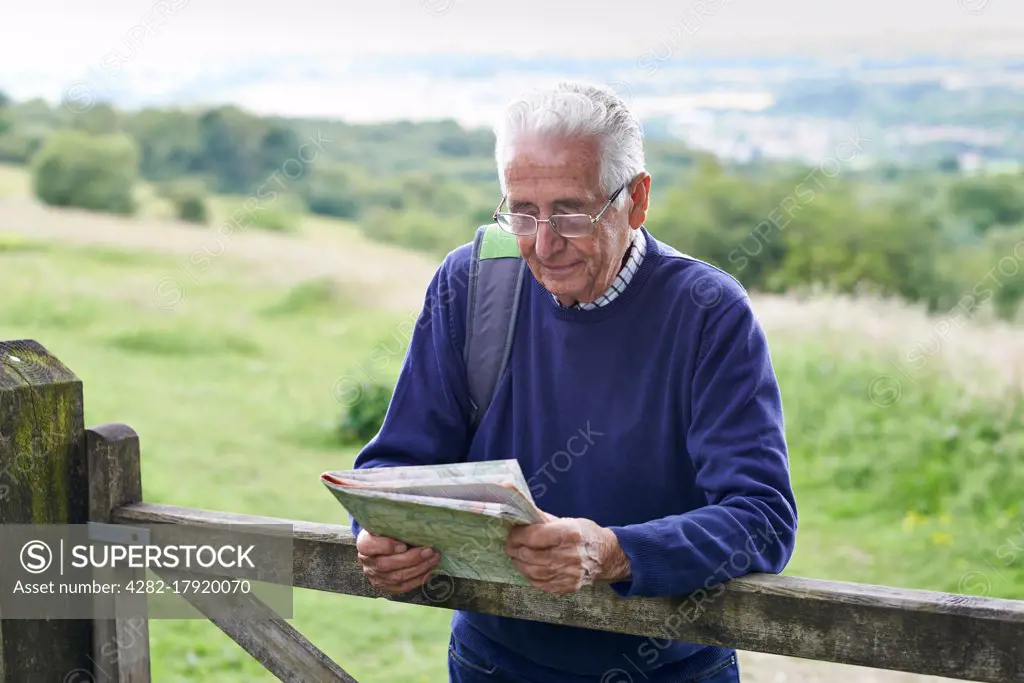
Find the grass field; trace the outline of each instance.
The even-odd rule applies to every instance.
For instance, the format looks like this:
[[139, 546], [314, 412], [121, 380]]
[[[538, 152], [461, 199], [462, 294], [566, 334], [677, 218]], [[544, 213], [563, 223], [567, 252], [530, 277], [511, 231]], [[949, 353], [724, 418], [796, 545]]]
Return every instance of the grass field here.
[[[156, 305], [152, 291], [161, 278], [180, 272], [180, 255], [6, 235], [0, 214], [0, 339], [36, 338], [85, 382], [86, 424], [125, 421], [141, 434], [145, 496], [147, 501], [342, 524], [346, 515], [316, 479], [321, 470], [348, 467], [357, 451], [336, 445], [335, 432], [342, 408], [332, 395], [332, 385], [382, 342], [391, 348], [413, 309], [375, 306], [367, 288], [320, 277], [283, 281], [268, 262], [227, 258], [212, 263], [200, 287], [174, 307]], [[792, 469], [801, 515], [797, 552], [786, 574], [1024, 599], [1024, 517], [1020, 497], [1024, 447], [1024, 410], [1019, 379], [1002, 359], [1024, 359], [1024, 331], [976, 324], [901, 383], [898, 398], [877, 388], [880, 374], [897, 376], [892, 359], [917, 342], [927, 342], [931, 322], [901, 307], [763, 299], [756, 302], [767, 328], [784, 395]], [[294, 624], [359, 680], [407, 683], [446, 680], [447, 611], [296, 590]], [[152, 622], [153, 668], [156, 681], [274, 681], [209, 622], [184, 620]], [[357, 250], [321, 236], [320, 251], [341, 263], [361, 257]], [[17, 183], [0, 176], [0, 189]]]

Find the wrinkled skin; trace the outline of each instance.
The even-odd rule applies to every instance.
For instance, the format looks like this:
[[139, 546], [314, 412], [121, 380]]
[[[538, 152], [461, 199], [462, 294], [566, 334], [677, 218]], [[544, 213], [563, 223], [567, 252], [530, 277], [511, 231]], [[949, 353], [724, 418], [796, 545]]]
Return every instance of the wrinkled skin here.
[[356, 540], [357, 557], [370, 584], [380, 592], [392, 595], [406, 592], [418, 588], [430, 578], [431, 572], [440, 560], [440, 553], [429, 548], [418, 547], [410, 549], [403, 543], [389, 538], [372, 534], [362, 528]]
[[600, 581], [617, 581], [629, 576], [628, 560], [619, 546], [614, 533], [585, 518], [558, 518], [546, 513], [547, 520], [542, 523], [513, 527], [506, 540], [505, 551], [511, 558], [516, 569], [527, 578], [532, 586], [550, 593], [568, 594]]
[[[563, 305], [571, 305], [575, 302], [593, 302], [609, 287], [620, 269], [629, 241], [630, 230], [638, 229], [646, 220], [651, 176], [642, 172], [622, 191], [633, 199], [620, 209], [608, 208], [591, 235], [578, 238], [563, 238], [552, 231], [547, 223], [541, 223], [535, 235], [517, 237], [518, 247], [537, 281], [558, 298]], [[554, 213], [585, 213], [596, 217], [611, 195], [601, 193], [597, 160], [599, 149], [596, 140], [589, 138], [558, 140], [537, 136], [523, 136], [518, 141], [506, 171], [509, 212], [529, 214], [544, 220]]]

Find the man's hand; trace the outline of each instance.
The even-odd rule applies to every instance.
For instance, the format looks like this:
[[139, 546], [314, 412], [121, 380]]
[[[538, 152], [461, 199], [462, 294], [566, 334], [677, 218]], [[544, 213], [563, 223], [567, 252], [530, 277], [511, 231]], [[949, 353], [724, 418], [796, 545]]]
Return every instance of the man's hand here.
[[514, 566], [537, 588], [549, 592], [563, 594], [576, 592], [582, 587], [600, 581], [618, 581], [630, 576], [629, 559], [622, 550], [614, 533], [590, 520], [579, 518], [557, 518], [547, 514], [547, 522], [514, 527], [510, 530], [505, 546], [505, 552], [512, 558]]
[[397, 594], [416, 589], [428, 580], [431, 570], [440, 562], [440, 553], [430, 548], [418, 548], [408, 549], [406, 545], [388, 537], [374, 535], [362, 528], [357, 538], [357, 556], [365, 574], [374, 588], [388, 594]]

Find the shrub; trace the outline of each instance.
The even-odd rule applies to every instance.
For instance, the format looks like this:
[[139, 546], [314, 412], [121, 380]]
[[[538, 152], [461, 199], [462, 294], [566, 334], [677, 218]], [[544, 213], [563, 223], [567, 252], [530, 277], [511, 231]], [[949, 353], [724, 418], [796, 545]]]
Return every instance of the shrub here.
[[183, 221], [195, 223], [204, 224], [208, 222], [208, 212], [204, 198], [200, 196], [190, 196], [181, 198], [175, 202], [175, 211], [178, 218]]
[[269, 207], [262, 207], [251, 212], [251, 227], [274, 232], [293, 232], [297, 230], [298, 226], [298, 214], [281, 208]]
[[126, 215], [134, 214], [137, 208], [133, 193], [138, 171], [139, 154], [137, 146], [131, 138], [120, 134], [94, 135], [75, 130], [64, 130], [53, 133], [33, 159], [33, 191], [43, 203], [54, 206], [73, 207]]
[[358, 390], [345, 397], [354, 400], [345, 412], [342, 418], [339, 430], [340, 441], [344, 444], [364, 444], [374, 437], [380, 429], [387, 412], [393, 392], [393, 387], [374, 383], [361, 385], [355, 388]]
[[208, 223], [210, 217], [206, 197], [205, 187], [202, 183], [181, 181], [163, 186], [161, 194], [170, 201], [174, 209], [175, 216], [180, 220], [193, 223], [202, 224]]
[[290, 289], [277, 301], [261, 310], [261, 315], [272, 317], [277, 316], [308, 315], [328, 317], [334, 317], [348, 308], [348, 298], [343, 288], [334, 279], [323, 277], [301, 282]]
[[375, 239], [400, 245], [406, 248], [428, 252], [440, 256], [463, 243], [472, 240], [474, 231], [477, 226], [465, 218], [456, 218], [440, 216], [423, 210], [411, 209], [396, 211], [375, 208], [368, 211], [358, 222], [361, 231]]

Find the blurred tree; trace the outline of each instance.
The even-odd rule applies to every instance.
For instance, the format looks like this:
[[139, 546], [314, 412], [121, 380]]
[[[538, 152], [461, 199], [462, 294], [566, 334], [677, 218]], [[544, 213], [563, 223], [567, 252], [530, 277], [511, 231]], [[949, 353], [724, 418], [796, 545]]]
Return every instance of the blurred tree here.
[[955, 215], [970, 221], [978, 232], [983, 233], [996, 225], [1009, 226], [1024, 221], [1024, 176], [1019, 175], [999, 175], [991, 177], [966, 178], [958, 182], [950, 189], [949, 196], [950, 208]]
[[988, 259], [989, 268], [985, 278], [979, 281], [987, 283], [993, 292], [992, 296], [996, 314], [1003, 319], [1018, 319], [1018, 313], [1024, 302], [1024, 263], [1021, 258], [1024, 254], [1024, 224], [1015, 227], [990, 231], [986, 236], [986, 247], [990, 255]]
[[689, 182], [669, 191], [651, 212], [647, 226], [652, 233], [682, 251], [713, 264], [737, 278], [748, 288], [761, 288], [765, 285], [767, 274], [776, 268], [784, 253], [782, 232], [786, 229], [786, 215], [778, 210], [781, 201], [792, 191], [792, 185], [782, 190], [775, 190], [767, 184], [751, 181], [724, 170], [718, 162], [710, 158], [702, 158], [697, 164], [696, 171]]
[[120, 115], [108, 103], [99, 103], [81, 112], [75, 113], [72, 122], [72, 127], [88, 133], [99, 135], [117, 133], [120, 129]]
[[202, 113], [199, 118], [199, 135], [202, 152], [194, 161], [193, 170], [207, 172], [220, 181], [220, 190], [226, 192], [243, 192], [255, 176], [251, 168], [253, 161], [248, 154], [250, 150], [250, 133], [246, 129], [244, 123], [246, 116], [234, 107], [222, 107]]
[[[263, 174], [279, 169], [284, 173], [289, 180], [297, 180], [303, 175], [308, 173], [307, 165], [314, 159], [313, 152], [308, 153], [308, 158], [300, 158], [300, 141], [295, 131], [283, 125], [272, 124], [267, 127], [259, 143], [257, 163]], [[295, 168], [282, 169], [283, 164], [290, 159], [295, 159], [297, 163]]]
[[[0, 162], [19, 164], [27, 164], [42, 145], [50, 131], [46, 129], [34, 128], [23, 125], [14, 126], [12, 123], [5, 134], [0, 135]], [[4, 118], [4, 114], [0, 112], [0, 119]]]
[[12, 127], [12, 122], [9, 113], [4, 111], [11, 104], [11, 100], [4, 91], [0, 90], [0, 136], [2, 136]]
[[139, 157], [137, 145], [131, 138], [120, 134], [95, 136], [78, 130], [64, 130], [53, 134], [34, 158], [33, 189], [39, 199], [49, 205], [71, 207], [122, 214], [133, 214], [136, 209], [133, 192], [138, 170]]
[[943, 173], [954, 174], [960, 172], [960, 165], [959, 160], [956, 156], [948, 155], [939, 160], [937, 166], [938, 170]]
[[198, 118], [194, 113], [173, 109], [164, 110], [154, 109], [144, 109], [125, 121], [125, 130], [138, 141], [141, 153], [140, 170], [143, 176], [150, 180], [163, 181], [189, 174], [198, 175], [203, 149], [199, 133]]
[[453, 215], [462, 214], [466, 205], [466, 198], [458, 183], [442, 177], [435, 173], [424, 171], [419, 171], [400, 175], [398, 179], [400, 195], [403, 199], [403, 203], [441, 215]]
[[238, 194], [250, 193], [267, 183], [276, 183], [279, 188], [299, 182], [308, 172], [308, 160], [299, 158], [299, 140], [295, 131], [283, 125], [250, 114], [234, 106], [224, 106], [200, 113], [196, 125], [198, 151], [193, 153], [188, 163], [188, 170], [216, 179], [217, 191]]
[[299, 191], [310, 212], [346, 219], [356, 218], [362, 211], [362, 197], [358, 183], [359, 170], [351, 165], [318, 163], [313, 168], [301, 184]]

